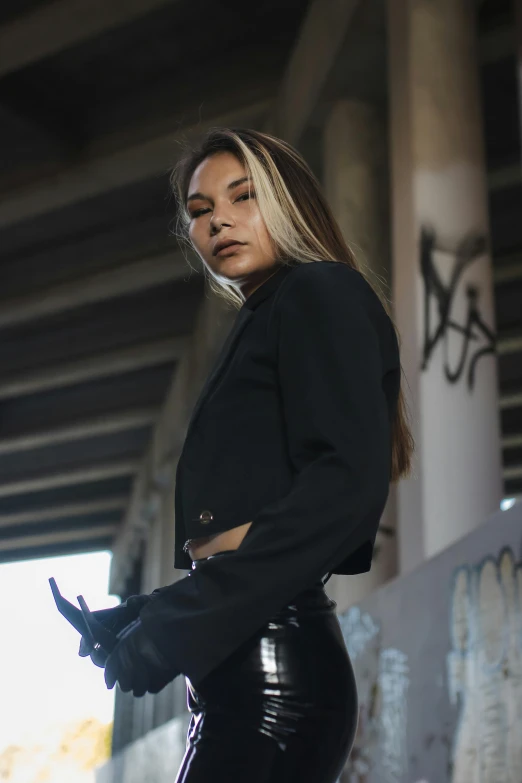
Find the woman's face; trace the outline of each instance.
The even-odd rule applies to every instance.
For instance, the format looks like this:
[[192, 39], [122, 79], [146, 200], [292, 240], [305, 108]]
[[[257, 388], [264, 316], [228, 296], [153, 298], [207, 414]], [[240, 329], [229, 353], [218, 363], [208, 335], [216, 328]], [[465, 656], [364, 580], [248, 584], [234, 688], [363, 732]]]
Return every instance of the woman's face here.
[[[243, 294], [247, 296], [276, 270], [276, 253], [257, 205], [254, 190], [250, 190], [245, 168], [233, 154], [228, 152], [219, 152], [205, 159], [195, 170], [189, 184], [187, 202], [187, 209], [190, 216], [189, 233], [190, 239], [201, 258], [214, 275], [227, 283], [233, 282], [239, 285]], [[230, 247], [220, 248], [221, 243], [233, 243]]]

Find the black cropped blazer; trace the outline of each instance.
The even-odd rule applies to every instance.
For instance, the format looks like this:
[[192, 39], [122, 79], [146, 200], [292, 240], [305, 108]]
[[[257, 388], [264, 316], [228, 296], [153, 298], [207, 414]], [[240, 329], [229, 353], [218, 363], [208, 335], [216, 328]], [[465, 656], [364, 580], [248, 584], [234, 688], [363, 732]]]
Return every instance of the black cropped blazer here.
[[[320, 261], [283, 265], [245, 300], [195, 405], [177, 466], [175, 492], [175, 567], [190, 572], [173, 584], [157, 590], [140, 614], [144, 626], [158, 646], [194, 685], [260, 628], [278, 610], [300, 592], [330, 574], [355, 574], [370, 570], [375, 537], [389, 491], [391, 464], [391, 425], [396, 408], [400, 383], [399, 349], [394, 328], [378, 297], [361, 273], [342, 262]], [[239, 548], [229, 556], [200, 562], [196, 571], [182, 547], [187, 539], [213, 535], [249, 521], [253, 522]]]

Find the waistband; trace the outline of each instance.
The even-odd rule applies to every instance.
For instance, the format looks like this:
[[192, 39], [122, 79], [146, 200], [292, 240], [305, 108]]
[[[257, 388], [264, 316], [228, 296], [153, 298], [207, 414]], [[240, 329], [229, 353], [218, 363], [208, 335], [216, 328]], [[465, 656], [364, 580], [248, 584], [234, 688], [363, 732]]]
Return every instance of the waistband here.
[[213, 558], [218, 557], [225, 555], [234, 553], [237, 550], [224, 550], [208, 556], [196, 559], [192, 561], [192, 569], [196, 569], [198, 563], [200, 562], [209, 560]]
[[[223, 550], [213, 554], [206, 557], [199, 558], [192, 561], [192, 569], [195, 570], [198, 563], [204, 561], [209, 560], [213, 558], [218, 557], [229, 554], [234, 554], [236, 550]], [[331, 574], [327, 574], [321, 579], [316, 582], [307, 589], [311, 589], [318, 588], [323, 589], [326, 582], [330, 577]]]

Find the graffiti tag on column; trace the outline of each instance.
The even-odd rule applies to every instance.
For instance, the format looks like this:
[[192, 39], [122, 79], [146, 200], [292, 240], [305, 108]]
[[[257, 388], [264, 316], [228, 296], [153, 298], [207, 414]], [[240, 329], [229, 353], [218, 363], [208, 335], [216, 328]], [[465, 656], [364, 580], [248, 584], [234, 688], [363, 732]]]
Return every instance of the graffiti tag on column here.
[[[455, 247], [449, 248], [438, 242], [434, 230], [424, 226], [421, 231], [420, 246], [420, 261], [421, 273], [424, 285], [424, 325], [422, 370], [426, 369], [438, 344], [442, 342], [444, 353], [444, 373], [449, 383], [457, 383], [467, 369], [466, 380], [469, 391], [473, 390], [477, 363], [482, 356], [496, 352], [496, 339], [494, 333], [482, 318], [479, 309], [479, 290], [476, 285], [468, 282], [465, 287], [467, 306], [463, 322], [459, 323], [452, 314], [464, 270], [486, 253], [487, 243], [485, 236], [474, 233], [466, 235]], [[446, 283], [444, 281], [434, 261], [435, 253], [448, 256], [453, 263]], [[449, 356], [450, 338], [453, 334], [459, 339], [456, 365], [451, 368]], [[432, 323], [432, 300], [435, 299], [437, 318], [436, 323]], [[451, 347], [455, 346], [454, 338]]]

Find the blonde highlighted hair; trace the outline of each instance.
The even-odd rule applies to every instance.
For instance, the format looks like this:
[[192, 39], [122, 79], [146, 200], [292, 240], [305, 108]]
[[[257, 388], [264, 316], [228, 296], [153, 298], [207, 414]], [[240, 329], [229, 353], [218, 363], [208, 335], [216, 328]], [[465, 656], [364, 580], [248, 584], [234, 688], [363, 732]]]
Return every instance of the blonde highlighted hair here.
[[[230, 152], [241, 162], [250, 178], [260, 212], [276, 251], [279, 263], [306, 263], [325, 260], [348, 264], [363, 274], [380, 299], [394, 326], [400, 346], [400, 336], [392, 318], [390, 304], [381, 291], [370, 281], [349, 247], [328, 204], [318, 181], [302, 156], [290, 145], [277, 137], [251, 129], [218, 127], [210, 129], [195, 148], [187, 149], [171, 172], [170, 183], [177, 202], [177, 236], [191, 246], [188, 236], [189, 217], [186, 201], [191, 178], [195, 170], [207, 157], [220, 152]], [[408, 421], [406, 401], [401, 387], [392, 429], [392, 460], [391, 481], [395, 482], [411, 473], [414, 442]], [[223, 283], [212, 275], [207, 266], [203, 264], [205, 277], [211, 290], [238, 310], [246, 299], [237, 286]]]

